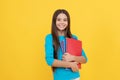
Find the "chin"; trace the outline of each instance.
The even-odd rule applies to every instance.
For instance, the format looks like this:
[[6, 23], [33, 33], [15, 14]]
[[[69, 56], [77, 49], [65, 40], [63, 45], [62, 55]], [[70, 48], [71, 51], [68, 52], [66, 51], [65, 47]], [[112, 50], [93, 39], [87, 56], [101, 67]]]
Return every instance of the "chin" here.
[[58, 29], [61, 31], [65, 30], [65, 28], [63, 29]]

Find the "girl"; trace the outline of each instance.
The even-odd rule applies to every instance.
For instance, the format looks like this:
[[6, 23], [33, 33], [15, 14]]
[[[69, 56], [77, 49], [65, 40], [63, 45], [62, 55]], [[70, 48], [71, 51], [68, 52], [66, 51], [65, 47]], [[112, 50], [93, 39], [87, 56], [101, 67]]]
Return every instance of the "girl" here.
[[45, 56], [47, 64], [52, 67], [53, 72], [54, 80], [80, 80], [80, 75], [79, 70], [77, 64], [80, 63], [82, 64], [87, 62], [87, 58], [84, 51], [82, 49], [82, 56], [74, 56], [70, 54], [65, 52], [64, 54], [62, 51], [62, 49], [60, 43], [65, 40], [66, 37], [70, 38], [74, 38], [77, 39], [77, 37], [75, 35], [71, 34], [70, 27], [70, 18], [69, 14], [66, 10], [62, 9], [58, 9], [58, 11], [57, 9], [53, 15], [52, 21], [52, 25], [51, 34], [46, 35], [45, 42], [45, 48], [46, 58]]

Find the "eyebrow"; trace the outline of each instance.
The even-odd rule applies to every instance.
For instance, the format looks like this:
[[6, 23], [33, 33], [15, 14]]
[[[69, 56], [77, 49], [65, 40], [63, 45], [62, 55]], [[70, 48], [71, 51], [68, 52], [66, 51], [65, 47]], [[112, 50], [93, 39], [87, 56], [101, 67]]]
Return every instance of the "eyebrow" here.
[[[56, 17], [58, 18], [55, 19], [62, 19], [60, 18]], [[67, 18], [62, 18], [65, 19], [69, 19]]]

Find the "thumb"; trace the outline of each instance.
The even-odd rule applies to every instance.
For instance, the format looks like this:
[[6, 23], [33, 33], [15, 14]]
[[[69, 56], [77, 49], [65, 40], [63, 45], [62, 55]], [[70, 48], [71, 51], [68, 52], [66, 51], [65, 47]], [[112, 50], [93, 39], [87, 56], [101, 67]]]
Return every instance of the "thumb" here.
[[76, 64], [78, 64], [78, 62], [73, 62]]
[[65, 55], [70, 54], [66, 52], [66, 53], [63, 54]]

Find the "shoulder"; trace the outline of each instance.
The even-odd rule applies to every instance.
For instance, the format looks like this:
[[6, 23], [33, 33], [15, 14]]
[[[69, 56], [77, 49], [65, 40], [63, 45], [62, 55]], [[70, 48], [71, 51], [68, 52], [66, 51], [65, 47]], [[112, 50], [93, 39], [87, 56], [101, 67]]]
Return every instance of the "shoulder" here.
[[77, 39], [79, 38], [74, 34], [72, 34], [72, 38]]
[[47, 34], [46, 37], [52, 37], [52, 34]]
[[52, 40], [52, 34], [47, 34], [45, 37], [46, 40]]

